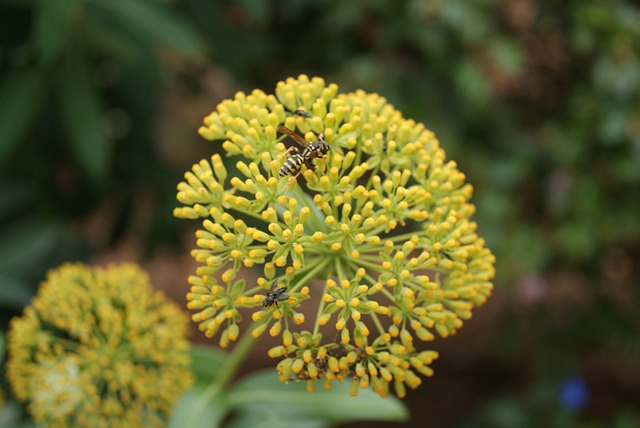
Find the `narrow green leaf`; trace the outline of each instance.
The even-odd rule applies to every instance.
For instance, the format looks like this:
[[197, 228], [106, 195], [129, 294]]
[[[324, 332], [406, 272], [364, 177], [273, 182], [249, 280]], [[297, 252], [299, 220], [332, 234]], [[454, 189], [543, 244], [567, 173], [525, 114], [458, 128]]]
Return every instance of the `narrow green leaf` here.
[[111, 148], [105, 132], [105, 118], [102, 104], [99, 98], [86, 65], [84, 57], [80, 49], [72, 49], [67, 53], [63, 67], [64, 71], [59, 79], [57, 99], [60, 107], [61, 121], [66, 134], [69, 147], [81, 168], [95, 185], [102, 185], [106, 179], [111, 158]]
[[5, 354], [6, 350], [5, 336], [4, 335], [1, 331], [0, 334], [0, 361], [1, 363], [4, 359]]
[[14, 279], [4, 274], [0, 274], [0, 308], [19, 310], [29, 304], [35, 292], [35, 288], [30, 284]]
[[361, 390], [356, 397], [350, 397], [349, 392], [349, 382], [342, 383], [334, 382], [331, 390], [325, 390], [321, 388], [311, 393], [307, 392], [305, 382], [292, 382], [285, 384], [278, 381], [275, 371], [270, 369], [251, 374], [236, 384], [227, 397], [231, 409], [241, 414], [249, 414], [253, 413], [271, 417], [276, 414], [286, 419], [296, 419], [341, 422], [360, 420], [401, 421], [408, 419], [408, 411], [401, 401], [393, 397], [382, 398], [369, 390]]
[[9, 273], [25, 273], [32, 272], [35, 265], [43, 258], [55, 252], [65, 232], [65, 227], [55, 222], [25, 220], [15, 223], [10, 227], [6, 227], [0, 230], [0, 272]]
[[240, 0], [239, 2], [241, 6], [249, 18], [254, 21], [261, 22], [268, 21], [271, 9], [274, 6], [267, 2], [248, 0]]
[[[105, 10], [94, 8], [87, 9], [83, 18], [83, 25], [82, 32], [86, 39], [86, 45], [91, 47], [92, 52], [99, 52], [119, 62], [132, 62], [138, 55], [139, 44], [132, 42], [131, 37], [127, 32], [119, 31], [118, 26], [114, 26], [111, 19], [105, 19]], [[147, 44], [143, 46], [150, 48]]]
[[12, 215], [23, 213], [25, 208], [32, 197], [30, 186], [23, 182], [9, 179], [4, 177], [0, 177], [0, 180], [5, 182], [0, 184], [0, 222], [6, 221], [6, 218]]
[[37, 69], [20, 69], [6, 75], [0, 84], [0, 164], [4, 163], [8, 157], [23, 139], [42, 108], [45, 88], [45, 82], [43, 77]]
[[305, 420], [298, 418], [292, 419], [285, 415], [266, 415], [251, 414], [247, 415], [240, 415], [224, 427], [227, 428], [329, 428], [332, 424], [326, 421], [314, 420]]
[[151, 39], [152, 43], [158, 43], [170, 46], [188, 55], [197, 56], [202, 52], [202, 44], [198, 35], [188, 22], [171, 13], [167, 7], [161, 4], [142, 1], [120, 0], [111, 0], [107, 1], [93, 0], [90, 4], [110, 12], [135, 34], [139, 34], [143, 37]]
[[217, 427], [226, 414], [227, 408], [224, 399], [223, 393], [213, 382], [228, 355], [224, 352], [208, 345], [194, 344], [190, 352], [192, 359], [192, 371], [196, 374], [198, 381], [195, 386], [184, 394], [172, 413], [168, 428], [184, 428]]
[[222, 391], [214, 384], [197, 383], [192, 389], [184, 393], [174, 410], [167, 426], [169, 428], [215, 428], [219, 426], [220, 422], [224, 417], [227, 410]]
[[17, 403], [12, 401], [6, 404], [0, 408], [0, 428], [20, 428], [24, 422], [21, 421], [23, 413], [21, 407]]
[[194, 344], [191, 349], [192, 365], [192, 369], [200, 382], [210, 382], [215, 378], [227, 355], [227, 354], [211, 346], [198, 344]]
[[34, 43], [36, 51], [45, 63], [50, 62], [61, 50], [71, 30], [71, 25], [74, 12], [78, 10], [80, 3], [78, 0], [38, 0], [35, 10], [36, 14], [34, 22]]

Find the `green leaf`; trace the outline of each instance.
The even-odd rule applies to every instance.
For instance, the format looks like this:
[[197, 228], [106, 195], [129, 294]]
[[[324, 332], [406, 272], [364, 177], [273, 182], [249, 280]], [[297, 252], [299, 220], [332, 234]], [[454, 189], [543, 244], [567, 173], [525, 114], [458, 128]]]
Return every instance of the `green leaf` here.
[[501, 72], [510, 76], [514, 76], [522, 72], [523, 64], [523, 58], [518, 45], [516, 42], [510, 39], [502, 38], [490, 42], [488, 48], [494, 62]]
[[469, 102], [473, 103], [477, 106], [486, 106], [492, 96], [492, 90], [489, 83], [477, 64], [469, 59], [465, 59], [460, 61], [454, 72], [454, 79], [459, 90]]
[[0, 180], [6, 181], [0, 185], [0, 222], [6, 221], [7, 218], [16, 214], [20, 215], [23, 211], [32, 197], [32, 193], [30, 187], [26, 183], [7, 179], [4, 177], [0, 177]]
[[0, 84], [0, 140], [0, 164], [4, 163], [29, 130], [42, 108], [45, 88], [45, 80], [38, 70], [32, 69], [19, 69], [7, 74]]
[[19, 310], [29, 304], [34, 293], [34, 288], [31, 284], [16, 280], [6, 275], [0, 274], [0, 303], [1, 301], [0, 307]]
[[57, 97], [60, 108], [62, 126], [66, 134], [69, 147], [81, 168], [96, 186], [102, 185], [106, 180], [109, 166], [111, 162], [111, 148], [105, 132], [105, 118], [101, 101], [97, 94], [82, 53], [80, 49], [72, 49], [67, 53], [63, 67], [64, 73], [60, 76]]
[[6, 350], [6, 343], [4, 334], [1, 331], [0, 334], [0, 361], [1, 363], [4, 359], [5, 354]]
[[240, 415], [224, 427], [227, 428], [329, 428], [332, 424], [326, 421], [314, 420], [305, 420], [298, 418], [292, 419], [285, 415], [267, 415], [250, 414], [248, 415]]
[[217, 427], [227, 411], [227, 405], [225, 404], [223, 392], [213, 383], [228, 354], [208, 345], [194, 344], [190, 352], [192, 359], [192, 371], [196, 374], [198, 381], [195, 386], [184, 394], [172, 413], [168, 428]]
[[258, 1], [248, 0], [240, 0], [239, 2], [242, 8], [245, 12], [248, 18], [254, 21], [260, 22], [264, 22], [268, 20], [271, 13], [274, 5], [269, 2]]
[[6, 227], [0, 230], [0, 272], [23, 273], [32, 272], [34, 268], [42, 259], [56, 251], [65, 232], [65, 227], [55, 222], [25, 220], [14, 224], [10, 228]]
[[143, 1], [115, 0], [104, 1], [100, 0], [94, 0], [89, 3], [96, 8], [101, 8], [111, 13], [132, 31], [146, 38], [150, 38], [152, 43], [159, 43], [168, 45], [188, 55], [195, 56], [200, 55], [202, 51], [202, 46], [199, 36], [188, 23], [171, 12], [164, 6]]
[[167, 426], [169, 428], [213, 428], [218, 427], [220, 422], [226, 414], [227, 410], [222, 390], [215, 384], [207, 384], [198, 382], [191, 390], [184, 393], [174, 410]]
[[[90, 47], [91, 51], [110, 57], [115, 61], [122, 62], [132, 62], [138, 54], [139, 43], [132, 43], [131, 35], [116, 28], [111, 21], [105, 18], [105, 12], [100, 9], [92, 8], [87, 10], [84, 19], [82, 31], [86, 39], [86, 46]], [[150, 49], [149, 45], [144, 46]]]
[[49, 62], [59, 54], [71, 30], [71, 22], [74, 14], [80, 4], [79, 0], [38, 0], [36, 8], [36, 16], [34, 22], [34, 39], [35, 49], [45, 63]]
[[22, 410], [20, 406], [15, 402], [9, 402], [0, 408], [0, 428], [20, 428], [25, 421], [21, 421], [22, 415]]
[[194, 344], [191, 349], [192, 365], [192, 370], [196, 375], [199, 381], [204, 382], [209, 382], [216, 378], [218, 372], [228, 354], [211, 346], [198, 344]]
[[293, 420], [297, 419], [339, 422], [362, 420], [391, 421], [402, 421], [408, 419], [408, 411], [402, 402], [394, 397], [382, 398], [370, 390], [360, 390], [356, 397], [350, 397], [349, 392], [349, 384], [334, 382], [331, 390], [320, 389], [309, 394], [306, 389], [306, 382], [291, 382], [287, 384], [280, 383], [274, 370], [269, 369], [254, 373], [246, 377], [233, 387], [227, 398], [228, 403], [232, 410], [244, 415], [249, 414], [255, 414], [262, 415], [264, 419], [276, 417]]

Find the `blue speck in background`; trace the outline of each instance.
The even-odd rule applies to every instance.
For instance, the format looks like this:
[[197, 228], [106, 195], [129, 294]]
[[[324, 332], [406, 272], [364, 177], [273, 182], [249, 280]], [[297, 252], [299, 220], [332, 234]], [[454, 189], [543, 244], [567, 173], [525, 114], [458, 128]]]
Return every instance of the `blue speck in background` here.
[[583, 408], [587, 403], [589, 396], [589, 388], [584, 379], [578, 376], [570, 376], [572, 377], [567, 377], [559, 384], [559, 401], [562, 407], [570, 411], [577, 411]]

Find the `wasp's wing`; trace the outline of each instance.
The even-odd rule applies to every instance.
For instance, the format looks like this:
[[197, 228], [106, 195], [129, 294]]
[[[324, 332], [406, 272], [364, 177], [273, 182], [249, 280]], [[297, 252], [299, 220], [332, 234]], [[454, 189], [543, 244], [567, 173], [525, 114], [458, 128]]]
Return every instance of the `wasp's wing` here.
[[271, 286], [270, 292], [271, 290], [272, 294], [277, 288], [277, 286], [280, 282], [279, 278], [278, 280], [277, 278], [276, 280], [274, 280]]
[[277, 125], [277, 130], [281, 133], [285, 134], [290, 137], [299, 144], [304, 147], [308, 147], [310, 143], [305, 139], [293, 131], [286, 127], [281, 125]]

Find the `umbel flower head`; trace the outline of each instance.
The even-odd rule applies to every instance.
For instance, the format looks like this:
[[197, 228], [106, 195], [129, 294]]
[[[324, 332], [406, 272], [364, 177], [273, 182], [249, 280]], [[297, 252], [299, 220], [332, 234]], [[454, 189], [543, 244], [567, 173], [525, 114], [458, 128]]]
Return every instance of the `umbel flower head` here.
[[[415, 389], [421, 382], [419, 374], [431, 376], [430, 362], [438, 356], [435, 351], [421, 350], [422, 343], [453, 334], [491, 294], [495, 260], [470, 218], [476, 209], [469, 201], [473, 190], [453, 161], [447, 161], [437, 138], [422, 124], [406, 118], [381, 96], [360, 91], [340, 95], [337, 85], [303, 75], [278, 83], [274, 95], [258, 90], [222, 102], [206, 118], [199, 132], [206, 140], [222, 140], [222, 149], [231, 160], [229, 170], [218, 153], [194, 165], [178, 186], [177, 199], [184, 205], [173, 212], [178, 218], [203, 219], [192, 255], [201, 264], [189, 279], [188, 307], [196, 311], [192, 318], [208, 338], [219, 334], [219, 345], [225, 347], [239, 336], [243, 309], [248, 310], [254, 322], [251, 333], [256, 338], [266, 331], [281, 338], [281, 344], [270, 349], [269, 356], [280, 359], [277, 368], [281, 380], [306, 380], [311, 391], [319, 380], [328, 388], [332, 380], [351, 381], [351, 394], [369, 386], [384, 397], [392, 383], [397, 395], [405, 396], [405, 385]], [[247, 284], [245, 271], [258, 268], [258, 279]], [[315, 320], [312, 329], [301, 328], [305, 314]]]
[[147, 275], [133, 264], [96, 268], [78, 264], [66, 264], [50, 272], [30, 305], [26, 307], [23, 316], [12, 319], [8, 335], [8, 349], [7, 376], [17, 399], [28, 403], [28, 409], [36, 421], [52, 427], [144, 427], [162, 426], [180, 394], [191, 385], [193, 376], [190, 371], [189, 343], [186, 338], [188, 321], [176, 305], [150, 287]]

